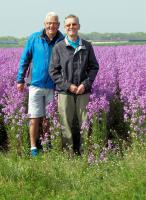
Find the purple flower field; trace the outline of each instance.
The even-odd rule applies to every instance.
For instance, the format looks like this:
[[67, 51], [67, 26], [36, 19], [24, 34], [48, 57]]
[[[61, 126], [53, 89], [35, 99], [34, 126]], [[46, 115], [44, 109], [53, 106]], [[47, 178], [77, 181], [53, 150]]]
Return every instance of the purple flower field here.
[[[88, 106], [88, 113], [89, 119], [91, 122], [95, 112], [97, 115], [102, 112], [108, 112], [109, 110], [110, 101], [113, 99], [116, 94], [117, 90], [119, 91], [119, 97], [124, 105], [124, 120], [130, 122], [131, 130], [137, 133], [146, 133], [146, 45], [134, 45], [132, 46], [102, 47], [94, 47], [95, 54], [97, 59], [99, 63], [100, 69], [93, 86], [91, 97]], [[22, 52], [22, 48], [0, 48], [0, 71], [1, 75], [0, 82], [0, 97], [1, 115], [4, 116], [4, 122], [12, 126], [22, 127], [26, 122], [26, 105], [27, 105], [26, 101], [28, 92], [27, 87], [24, 93], [18, 92], [16, 88], [16, 76], [20, 57]]]
[[18, 123], [18, 125], [22, 125], [23, 124], [23, 120], [26, 116], [26, 109], [24, 106], [25, 102], [24, 101], [27, 95], [27, 87], [24, 93], [21, 93], [17, 91], [16, 84], [16, 76], [18, 68], [19, 62], [20, 57], [22, 52], [22, 49], [14, 48], [5, 49], [1, 48], [0, 51], [0, 64], [1, 72], [0, 70], [1, 75], [0, 84], [0, 104], [2, 107], [2, 112], [4, 115], [4, 120], [6, 124], [10, 119], [12, 124]]

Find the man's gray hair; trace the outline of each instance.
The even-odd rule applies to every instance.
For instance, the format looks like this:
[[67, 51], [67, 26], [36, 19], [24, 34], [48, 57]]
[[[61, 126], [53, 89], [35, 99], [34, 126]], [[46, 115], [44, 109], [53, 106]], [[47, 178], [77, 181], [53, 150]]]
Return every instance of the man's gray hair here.
[[79, 19], [76, 15], [72, 14], [71, 14], [65, 17], [65, 19], [64, 24], [66, 20], [66, 19], [71, 18], [75, 18], [77, 21], [79, 25]]
[[50, 17], [56, 17], [59, 23], [59, 18], [57, 14], [54, 12], [49, 12], [48, 14], [47, 12], [46, 18], [45, 16], [44, 22]]

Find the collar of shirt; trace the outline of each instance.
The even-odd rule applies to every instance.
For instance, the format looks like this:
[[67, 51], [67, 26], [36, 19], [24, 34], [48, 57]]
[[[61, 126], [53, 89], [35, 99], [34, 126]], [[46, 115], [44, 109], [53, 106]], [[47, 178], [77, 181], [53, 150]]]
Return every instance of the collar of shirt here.
[[72, 46], [75, 50], [79, 45], [80, 38], [78, 37], [76, 41], [73, 41], [68, 38], [68, 36], [66, 36], [66, 38], [70, 46]]

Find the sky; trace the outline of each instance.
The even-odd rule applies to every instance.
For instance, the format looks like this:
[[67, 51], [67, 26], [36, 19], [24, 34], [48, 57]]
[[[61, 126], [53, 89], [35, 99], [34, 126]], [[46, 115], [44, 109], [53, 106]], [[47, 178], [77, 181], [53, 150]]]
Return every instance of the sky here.
[[56, 12], [59, 16], [61, 25], [60, 30], [64, 33], [63, 23], [66, 16], [70, 14], [76, 14], [79, 18], [81, 27], [80, 30], [81, 33], [89, 33], [93, 32], [106, 33], [121, 33], [142, 32], [146, 32], [146, 0], [0, 0], [0, 36], [12, 36], [22, 38], [20, 37], [25, 37], [36, 31], [40, 31], [43, 27], [43, 22], [45, 17], [48, 12], [52, 11]]

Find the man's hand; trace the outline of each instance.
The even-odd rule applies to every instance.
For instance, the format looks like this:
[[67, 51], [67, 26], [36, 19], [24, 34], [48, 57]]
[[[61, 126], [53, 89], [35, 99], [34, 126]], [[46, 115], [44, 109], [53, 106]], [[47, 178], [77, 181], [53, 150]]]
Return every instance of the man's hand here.
[[76, 94], [78, 87], [76, 85], [72, 84], [71, 84], [69, 88], [69, 91], [72, 93]]
[[77, 89], [76, 94], [83, 94], [85, 90], [85, 88], [83, 84], [79, 85]]
[[23, 92], [24, 88], [24, 83], [18, 83], [17, 86], [17, 90], [21, 92]]

